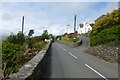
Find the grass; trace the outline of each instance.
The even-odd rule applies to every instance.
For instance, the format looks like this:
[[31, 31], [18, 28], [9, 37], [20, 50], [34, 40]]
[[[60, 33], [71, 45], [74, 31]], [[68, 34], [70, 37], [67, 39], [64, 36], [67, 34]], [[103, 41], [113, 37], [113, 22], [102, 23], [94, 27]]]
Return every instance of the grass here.
[[75, 38], [70, 38], [64, 37], [63, 40], [67, 42], [79, 42], [80, 41], [80, 37], [79, 39], [78, 37], [74, 39]]
[[45, 47], [46, 45], [46, 43], [45, 42], [41, 42], [36, 44], [35, 43], [34, 48], [38, 51], [39, 51]]

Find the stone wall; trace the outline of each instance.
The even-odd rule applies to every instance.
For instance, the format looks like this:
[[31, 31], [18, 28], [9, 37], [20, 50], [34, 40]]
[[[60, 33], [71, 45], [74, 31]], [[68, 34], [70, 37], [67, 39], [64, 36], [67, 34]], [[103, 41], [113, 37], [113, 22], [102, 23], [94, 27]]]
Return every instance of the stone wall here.
[[107, 44], [102, 44], [97, 46], [91, 47], [89, 47], [86, 51], [87, 53], [92, 54], [98, 57], [111, 62], [120, 62], [119, 58], [120, 54], [120, 45], [119, 44], [111, 43], [105, 43]]
[[35, 68], [30, 76], [29, 76], [24, 80], [45, 80], [43, 79], [48, 80], [49, 80], [51, 75], [51, 54], [52, 56], [51, 51], [51, 47], [49, 47], [46, 53], [41, 61], [37, 66], [36, 68], [35, 66]]
[[31, 74], [32, 76], [32, 72], [33, 73], [35, 69], [38, 65], [39, 64], [42, 62], [43, 62], [43, 60], [46, 54], [49, 49], [49, 47], [52, 45], [50, 43], [43, 49], [35, 56], [28, 62], [23, 66], [20, 68], [19, 72], [12, 74], [9, 76], [11, 78], [8, 80], [24, 80], [30, 76]]

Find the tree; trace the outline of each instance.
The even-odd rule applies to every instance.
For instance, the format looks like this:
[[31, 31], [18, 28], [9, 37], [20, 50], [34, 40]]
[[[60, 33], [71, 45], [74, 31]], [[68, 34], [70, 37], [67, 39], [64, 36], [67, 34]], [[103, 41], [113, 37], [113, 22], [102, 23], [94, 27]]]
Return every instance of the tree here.
[[29, 37], [32, 36], [34, 34], [34, 30], [32, 29], [30, 30], [29, 31], [28, 35]]
[[48, 31], [46, 30], [44, 30], [42, 35], [41, 36], [42, 40], [49, 39]]
[[57, 35], [59, 36], [56, 36], [56, 40], [61, 40], [62, 36], [61, 35]]
[[30, 29], [28, 35], [29, 37], [28, 42], [28, 46], [31, 50], [33, 48], [34, 40], [34, 38], [29, 38], [34, 34], [34, 30], [32, 28], [31, 31]]
[[68, 33], [65, 33], [61, 36], [65, 37], [67, 34]]
[[25, 35], [20, 31], [17, 35], [17, 39], [19, 44], [23, 45], [23, 44], [25, 41]]
[[55, 36], [54, 36], [51, 34], [49, 34], [49, 37], [53, 43], [55, 40]]
[[93, 29], [94, 24], [95, 23], [91, 23], [90, 25]]

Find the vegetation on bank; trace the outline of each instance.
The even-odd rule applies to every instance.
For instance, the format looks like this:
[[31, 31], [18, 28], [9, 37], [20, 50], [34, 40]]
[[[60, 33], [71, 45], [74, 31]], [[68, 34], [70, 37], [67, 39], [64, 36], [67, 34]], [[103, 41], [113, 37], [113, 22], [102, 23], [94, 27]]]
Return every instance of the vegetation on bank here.
[[102, 30], [101, 32], [96, 35], [92, 36], [90, 36], [90, 44], [91, 46], [103, 44], [109, 42], [119, 43], [120, 42], [119, 38], [118, 34], [119, 36], [118, 29], [120, 29], [120, 26], [116, 26], [114, 27], [113, 27], [109, 29]]
[[65, 37], [62, 39], [66, 42], [79, 42], [80, 40], [81, 39], [77, 37], [75, 38], [69, 38]]
[[116, 9], [118, 10], [113, 10], [113, 12], [109, 14], [108, 14], [104, 17], [96, 22], [93, 26], [93, 29], [90, 34], [90, 45], [93, 46], [106, 43], [110, 42], [119, 43], [120, 43], [120, 21], [119, 23], [120, 19], [120, 9]]
[[7, 76], [13, 73], [16, 73], [20, 68], [21, 67], [28, 61], [32, 58], [42, 49], [46, 46], [46, 41], [45, 43], [44, 39], [49, 37], [49, 35], [46, 30], [46, 33], [42, 32], [44, 33], [40, 36], [38, 36], [32, 37], [32, 34], [34, 34], [34, 30], [30, 30], [27, 36], [26, 37], [23, 33], [19, 32], [18, 34], [14, 34], [12, 33], [7, 39], [2, 42], [2, 64], [3, 68], [2, 66], [4, 72], [4, 76]]
[[2, 50], [2, 59], [3, 63], [6, 63], [6, 65], [5, 69], [6, 67], [5, 74], [8, 74], [13, 73], [18, 71], [18, 70], [21, 66], [23, 62], [21, 62], [22, 59], [21, 54], [22, 56], [26, 49], [24, 46], [16, 44], [9, 43], [8, 41], [4, 41], [3, 43]]

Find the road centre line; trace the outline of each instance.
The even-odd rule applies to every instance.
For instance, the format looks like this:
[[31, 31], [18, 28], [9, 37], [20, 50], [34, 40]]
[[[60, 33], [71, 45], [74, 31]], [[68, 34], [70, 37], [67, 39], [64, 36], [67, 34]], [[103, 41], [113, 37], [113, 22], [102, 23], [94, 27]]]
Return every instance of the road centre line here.
[[67, 51], [67, 50], [58, 44], [58, 46], [60, 46], [63, 50]]
[[[77, 59], [77, 57], [70, 52], [68, 52], [70, 55]], [[67, 52], [67, 50], [58, 44], [58, 46], [59, 46], [64, 50]]]
[[107, 78], [97, 71], [91, 67], [87, 64], [84, 65], [86, 66], [93, 71], [106, 80], [109, 80]]
[[77, 59], [77, 57], [70, 52], [69, 53], [70, 55]]
[[67, 50], [63, 48], [63, 50], [67, 51]]

